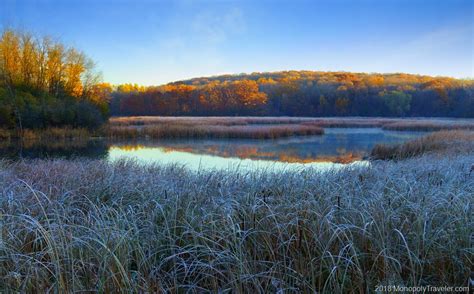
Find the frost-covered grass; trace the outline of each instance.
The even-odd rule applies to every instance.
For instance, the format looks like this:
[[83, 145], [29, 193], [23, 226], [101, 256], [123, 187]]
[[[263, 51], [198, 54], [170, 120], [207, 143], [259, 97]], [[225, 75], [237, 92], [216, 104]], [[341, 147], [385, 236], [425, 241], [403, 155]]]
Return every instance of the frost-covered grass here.
[[474, 254], [472, 239], [473, 229], [474, 172], [470, 172], [474, 153], [440, 156], [433, 155], [397, 162], [375, 162], [367, 166], [352, 166], [323, 173], [309, 169], [276, 173], [259, 171], [240, 173], [229, 171], [212, 171], [193, 173], [176, 166], [141, 165], [128, 161], [113, 163], [91, 160], [38, 160], [12, 163], [0, 160], [0, 292], [88, 291], [111, 292], [203, 292], [314, 292], [333, 293], [374, 291], [376, 285], [466, 285], [470, 276]]

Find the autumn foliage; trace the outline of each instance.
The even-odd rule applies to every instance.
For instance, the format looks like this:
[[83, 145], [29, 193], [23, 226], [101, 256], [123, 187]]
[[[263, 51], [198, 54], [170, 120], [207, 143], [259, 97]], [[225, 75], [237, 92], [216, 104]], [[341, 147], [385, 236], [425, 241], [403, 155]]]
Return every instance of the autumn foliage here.
[[100, 77], [94, 70], [94, 63], [85, 54], [74, 48], [68, 47], [48, 37], [35, 37], [27, 33], [10, 30], [4, 30], [0, 37], [0, 127], [35, 128], [58, 126], [85, 127], [94, 127], [101, 124], [108, 114], [109, 97], [113, 87], [105, 83], [99, 83]]
[[375, 74], [336, 72], [293, 71], [244, 74], [238, 75], [227, 75], [181, 81], [157, 87], [141, 87], [137, 85], [120, 85], [113, 94], [112, 114], [117, 115], [246, 115], [299, 116], [388, 116], [403, 117], [426, 116], [463, 117], [474, 117], [474, 84], [472, 80], [404, 74]]
[[261, 114], [265, 113], [264, 108], [268, 101], [267, 94], [259, 90], [259, 86], [256, 81], [248, 80], [238, 80], [236, 81], [212, 82], [199, 87], [182, 83], [169, 84], [159, 87], [151, 87], [146, 89], [135, 87], [135, 90], [125, 92], [119, 89], [128, 87], [119, 86], [113, 96], [112, 108], [114, 114], [134, 115], [138, 114], [145, 115], [166, 115], [170, 116], [195, 114], [236, 115]]

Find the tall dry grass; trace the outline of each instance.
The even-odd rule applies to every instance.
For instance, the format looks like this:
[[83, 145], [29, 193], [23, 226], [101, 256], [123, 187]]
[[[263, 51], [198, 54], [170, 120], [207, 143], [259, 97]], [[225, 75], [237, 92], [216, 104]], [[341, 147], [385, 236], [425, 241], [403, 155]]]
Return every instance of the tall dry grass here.
[[0, 128], [0, 140], [10, 140], [11, 136], [11, 134], [9, 130], [4, 129]]
[[64, 128], [53, 128], [34, 130], [23, 130], [20, 136], [15, 130], [0, 130], [0, 139], [19, 138], [28, 140], [37, 139], [62, 139], [98, 137], [120, 138], [124, 139], [141, 137], [162, 138], [242, 138], [267, 139], [292, 136], [313, 135], [319, 135], [324, 133], [323, 128], [381, 128], [396, 131], [427, 131], [450, 130], [474, 130], [474, 121], [469, 119], [390, 118], [345, 117], [310, 118], [306, 117], [158, 117], [112, 117], [104, 127], [95, 131], [90, 131], [86, 129]]
[[232, 171], [213, 171], [192, 173], [178, 166], [141, 165], [128, 161], [113, 163], [85, 160], [66, 161], [62, 160], [11, 162], [0, 161], [0, 292], [221, 292], [260, 293], [277, 292], [362, 293], [373, 292], [376, 285], [467, 285], [471, 272], [474, 253], [472, 244], [474, 176], [468, 172], [474, 156], [470, 153], [443, 158], [424, 157], [398, 162], [376, 162], [367, 166], [352, 166], [323, 173], [312, 169], [285, 172], [257, 171], [244, 173]]
[[237, 125], [260, 124], [297, 124], [302, 122], [311, 120], [311, 118], [299, 117], [248, 117], [244, 116], [238, 117], [179, 117], [154, 116], [133, 116], [129, 117], [113, 117], [109, 119], [109, 124], [113, 126], [132, 126], [164, 124], [181, 125], [215, 125], [232, 126]]
[[401, 131], [429, 131], [427, 132], [446, 130], [474, 130], [474, 122], [466, 122], [444, 121], [409, 121], [402, 121], [384, 124], [382, 127], [386, 130]]
[[326, 118], [310, 117], [157, 117], [114, 117], [109, 120], [109, 127], [131, 127], [154, 126], [184, 126], [188, 127], [199, 126], [234, 126], [259, 125], [287, 124], [317, 126], [323, 128], [358, 128], [362, 127], [377, 128], [382, 128], [387, 130], [402, 131], [432, 131], [462, 129], [465, 130], [474, 130], [474, 121], [470, 119], [425, 118], [403, 118], [363, 117], [324, 117]]
[[388, 122], [386, 120], [376, 119], [318, 119], [309, 121], [302, 122], [303, 125], [313, 125], [325, 128], [379, 128], [384, 127], [382, 126]]
[[94, 135], [94, 133], [84, 128], [60, 127], [51, 127], [44, 129], [24, 129], [20, 132], [17, 130], [10, 130], [0, 129], [0, 139], [5, 138], [21, 139], [25, 140], [52, 139], [52, 140], [59, 139], [74, 139], [72, 138], [84, 139], [89, 138]]
[[322, 135], [325, 131], [318, 126], [296, 125], [269, 125], [265, 126], [255, 125], [234, 125], [230, 126], [220, 125], [164, 125], [149, 125], [141, 127], [129, 126], [109, 127], [104, 129], [105, 136], [109, 138], [136, 138], [140, 137], [159, 138], [236, 138], [259, 139], [273, 139], [292, 136], [317, 135]]
[[393, 145], [379, 144], [374, 147], [371, 152], [371, 158], [375, 159], [390, 160], [398, 160], [418, 156], [427, 153], [442, 153], [444, 156], [447, 152], [454, 154], [459, 153], [474, 152], [474, 132], [468, 131], [460, 131], [452, 130], [450, 131], [441, 131], [429, 134], [423, 137], [412, 140], [399, 144]]

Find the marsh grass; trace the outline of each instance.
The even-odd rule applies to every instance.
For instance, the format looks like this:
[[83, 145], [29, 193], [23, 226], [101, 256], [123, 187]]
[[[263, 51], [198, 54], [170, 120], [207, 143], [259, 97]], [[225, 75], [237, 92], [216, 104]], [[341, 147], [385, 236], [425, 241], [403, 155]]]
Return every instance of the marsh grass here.
[[11, 136], [11, 134], [9, 130], [3, 129], [0, 128], [0, 140], [10, 140]]
[[236, 138], [259, 139], [273, 139], [292, 136], [321, 135], [325, 132], [323, 129], [317, 126], [281, 124], [282, 125], [233, 125], [229, 126], [221, 125], [165, 125], [146, 125], [142, 127], [129, 126], [109, 127], [104, 130], [105, 136], [109, 138], [136, 138], [140, 137], [159, 138]]
[[301, 123], [304, 125], [314, 125], [319, 126], [325, 128], [380, 128], [384, 125], [393, 121], [392, 119], [374, 118], [327, 118], [325, 119], [315, 119], [303, 122]]
[[450, 131], [441, 131], [429, 134], [423, 137], [408, 141], [400, 144], [393, 145], [377, 144], [372, 150], [370, 155], [373, 159], [392, 160], [398, 160], [418, 156], [427, 153], [440, 153], [444, 154], [449, 153], [454, 154], [459, 153], [474, 152], [474, 132], [468, 131], [460, 131], [452, 130]]
[[402, 121], [384, 124], [382, 127], [386, 130], [403, 131], [423, 131], [430, 132], [434, 131], [451, 130], [474, 130], [474, 122], [462, 122], [446, 121], [448, 122], [440, 121], [411, 121]]
[[377, 162], [364, 166], [350, 165], [343, 169], [324, 172], [311, 169], [282, 172], [263, 171], [241, 172], [232, 170], [191, 172], [179, 166], [140, 165], [130, 161], [109, 162], [89, 160], [42, 160], [15, 162], [0, 161], [0, 291], [30, 292], [61, 291], [136, 292], [299, 292], [314, 293], [372, 292], [376, 285], [466, 285], [471, 273], [473, 254], [472, 244], [474, 177], [468, 171], [474, 155], [469, 153], [441, 158], [424, 157], [398, 162]]
[[429, 132], [443, 130], [474, 130], [474, 121], [467, 119], [446, 119], [408, 118], [331, 117], [323, 118], [297, 117], [158, 117], [151, 117], [112, 117], [107, 124], [97, 130], [79, 129], [67, 127], [58, 128], [37, 129], [33, 130], [27, 129], [20, 134], [14, 130], [0, 130], [0, 139], [21, 138], [25, 140], [50, 139], [68, 139], [97, 137], [118, 138], [124, 139], [133, 138], [236, 138], [261, 139], [272, 139], [293, 136], [320, 135], [324, 133], [324, 128], [381, 128], [394, 131], [425, 131]]
[[40, 133], [40, 137], [44, 139], [56, 139], [77, 138], [86, 138], [91, 137], [93, 133], [87, 129], [83, 128], [49, 128], [44, 130]]
[[85, 139], [94, 136], [94, 132], [84, 128], [60, 127], [51, 127], [44, 129], [24, 129], [20, 132], [16, 130], [10, 130], [0, 129], [0, 139], [18, 139], [27, 140], [50, 139]]
[[160, 124], [187, 125], [212, 125], [231, 126], [238, 125], [261, 124], [297, 124], [302, 122], [311, 120], [311, 118], [299, 117], [246, 117], [244, 116], [236, 117], [177, 117], [155, 116], [133, 116], [129, 117], [113, 117], [109, 119], [109, 124], [113, 126], [153, 125]]
[[[105, 136], [113, 137], [134, 138], [144, 135], [160, 137], [213, 137], [268, 138], [273, 138], [292, 135], [285, 131], [274, 132], [278, 126], [283, 126], [297, 130], [303, 126], [316, 128], [381, 128], [394, 131], [424, 131], [429, 132], [443, 130], [474, 130], [474, 121], [467, 119], [455, 119], [399, 118], [340, 117], [317, 118], [301, 117], [115, 117], [110, 119], [105, 132]], [[252, 134], [258, 125], [261, 131], [267, 130], [268, 134], [264, 136]], [[298, 131], [294, 135], [304, 135], [304, 132]], [[311, 131], [308, 135], [314, 135]], [[245, 135], [246, 131], [250, 133]]]

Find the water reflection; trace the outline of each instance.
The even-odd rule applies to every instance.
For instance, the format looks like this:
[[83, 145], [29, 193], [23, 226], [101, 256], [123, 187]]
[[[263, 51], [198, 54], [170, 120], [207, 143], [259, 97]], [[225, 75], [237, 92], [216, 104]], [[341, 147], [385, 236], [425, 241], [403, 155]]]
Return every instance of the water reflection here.
[[67, 158], [84, 157], [97, 159], [102, 158], [107, 158], [109, 145], [104, 140], [51, 140], [47, 141], [35, 140], [29, 140], [23, 141], [13, 140], [11, 141], [5, 141], [0, 143], [0, 158], [12, 159], [15, 160], [21, 158], [35, 159], [40, 158]]
[[353, 149], [348, 151], [344, 148], [328, 149], [325, 152], [314, 150], [315, 138], [311, 140], [306, 142], [303, 140], [297, 141], [291, 140], [287, 141], [281, 140], [266, 141], [262, 142], [251, 140], [214, 140], [204, 141], [200, 140], [188, 141], [179, 140], [169, 141], [171, 140], [157, 142], [149, 141], [137, 141], [133, 144], [127, 143], [116, 143], [111, 147], [109, 155], [114, 157], [126, 155], [131, 155], [142, 158], [152, 150], [153, 160], [157, 160], [157, 156], [163, 157], [172, 155], [177, 152], [181, 154], [185, 153], [195, 155], [208, 155], [226, 159], [229, 158], [274, 161], [290, 163], [334, 162], [339, 163], [347, 163], [362, 159], [366, 151]]
[[265, 167], [276, 168], [295, 168], [313, 166], [320, 168], [328, 168], [359, 161], [368, 154], [375, 144], [382, 143], [388, 144], [402, 142], [421, 135], [424, 133], [384, 131], [380, 129], [368, 128], [358, 129], [352, 128], [336, 129], [327, 129], [324, 136], [296, 137], [273, 140], [251, 140], [247, 139], [211, 140], [196, 139], [192, 140], [148, 140], [119, 142], [102, 140], [80, 141], [32, 142], [22, 144], [16, 143], [6, 143], [0, 144], [0, 156], [10, 158], [34, 158], [57, 157], [70, 158], [74, 157], [103, 158], [113, 161], [122, 158], [132, 158], [144, 163], [151, 162], [185, 165], [192, 169], [232, 168], [249, 169]]
[[381, 143], [391, 144], [405, 141], [421, 135], [423, 133], [407, 132], [394, 132], [371, 128], [355, 129], [327, 129], [324, 136], [296, 137], [274, 140], [180, 140], [140, 141], [114, 144], [109, 151], [109, 160], [115, 160], [126, 157], [138, 159], [143, 162], [154, 162], [183, 164], [192, 169], [209, 168], [231, 168], [238, 166], [242, 169], [267, 167], [278, 168], [297, 168], [307, 166], [322, 168], [338, 167], [342, 164], [360, 161], [376, 144]]
[[218, 169], [237, 170], [241, 171], [257, 169], [261, 170], [266, 169], [274, 171], [276, 170], [297, 169], [303, 168], [311, 166], [320, 169], [326, 169], [343, 166], [343, 164], [325, 161], [302, 163], [298, 162], [290, 163], [282, 161], [265, 159], [261, 158], [257, 159], [233, 157], [224, 157], [205, 154], [206, 153], [199, 154], [194, 151], [192, 152], [180, 151], [179, 149], [173, 150], [169, 148], [157, 147], [149, 147], [136, 149], [132, 150], [115, 146], [110, 149], [109, 154], [109, 160], [113, 161], [120, 160], [125, 158], [139, 160], [140, 162], [149, 163], [158, 162], [162, 164], [176, 164], [185, 166], [192, 170], [211, 170]]

